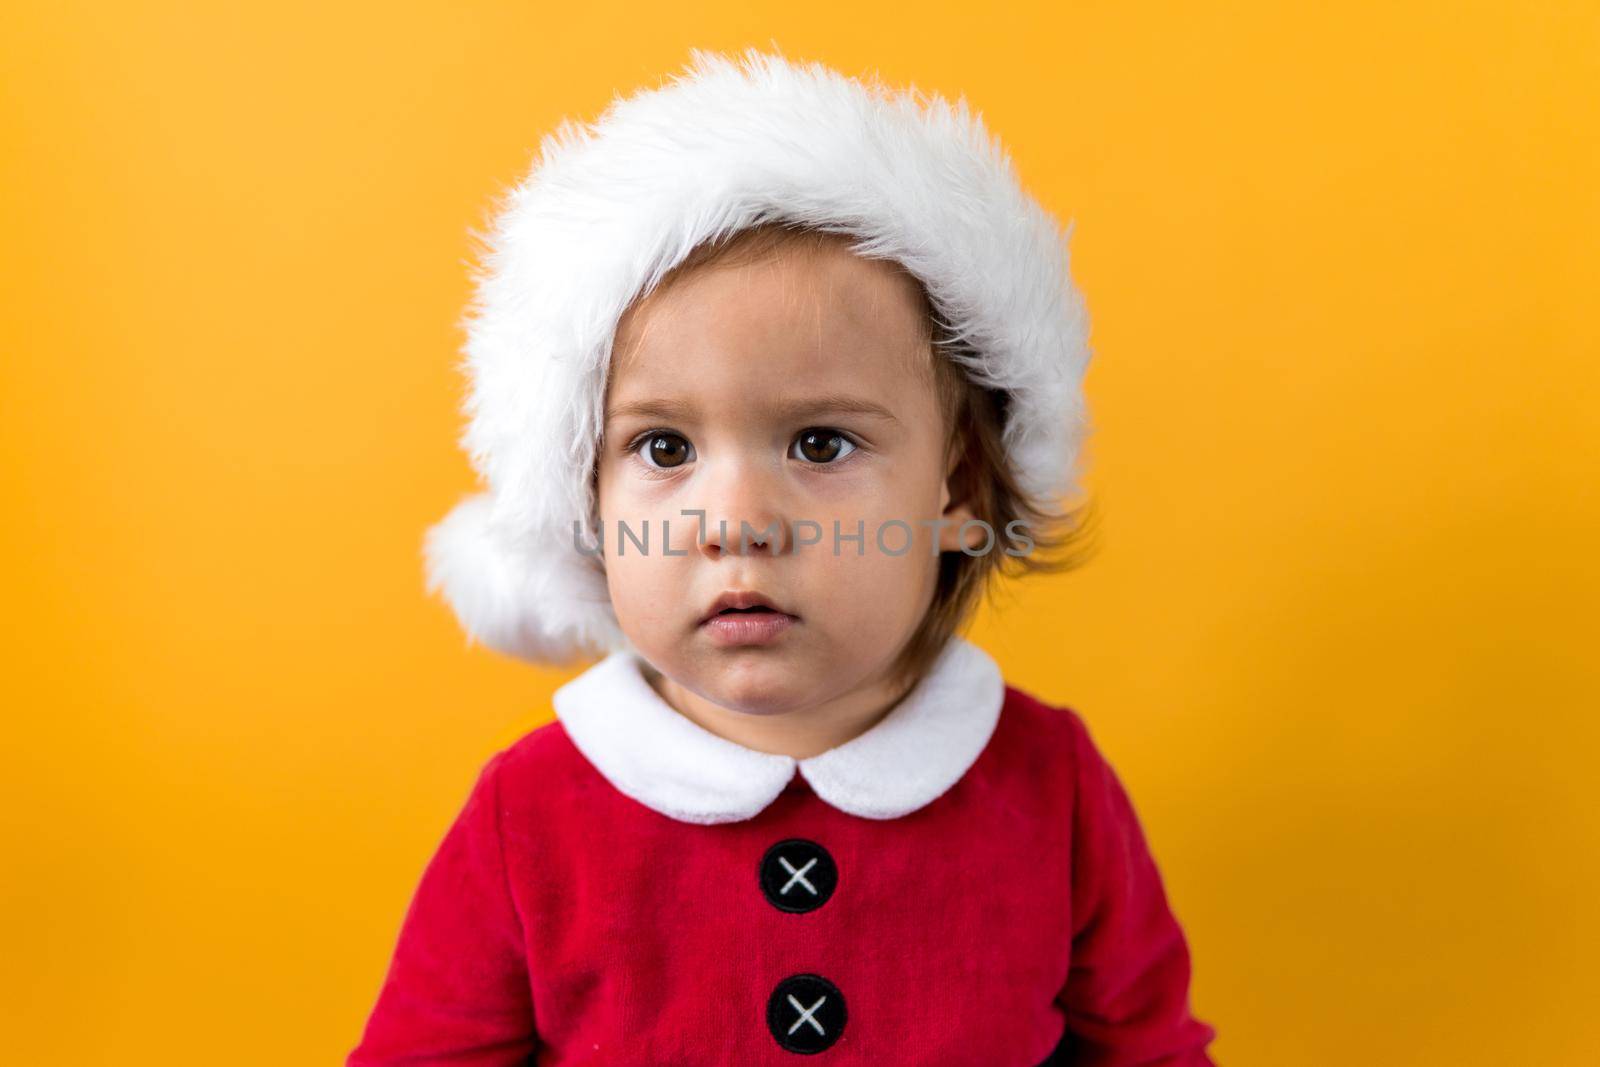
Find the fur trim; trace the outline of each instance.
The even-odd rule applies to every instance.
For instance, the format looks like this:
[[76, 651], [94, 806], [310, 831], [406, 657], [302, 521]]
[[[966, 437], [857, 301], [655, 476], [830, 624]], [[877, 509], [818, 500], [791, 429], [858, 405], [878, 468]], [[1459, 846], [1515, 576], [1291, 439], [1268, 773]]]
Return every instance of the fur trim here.
[[618, 791], [671, 818], [704, 825], [752, 818], [776, 798], [798, 769], [822, 800], [843, 812], [870, 819], [897, 819], [934, 801], [962, 778], [986, 747], [998, 723], [1006, 695], [999, 665], [980, 646], [954, 635], [923, 678], [885, 717], [864, 733], [822, 753], [803, 759], [749, 749], [711, 732], [674, 710], [655, 692], [643, 674], [644, 661], [632, 647], [612, 653], [553, 693], [554, 710], [575, 746]]
[[614, 329], [623, 312], [699, 244], [764, 221], [789, 220], [849, 235], [859, 256], [894, 259], [923, 281], [952, 331], [977, 353], [962, 364], [973, 379], [1012, 396], [1003, 442], [1025, 489], [1049, 500], [1071, 492], [1086, 421], [1080, 386], [1088, 358], [1086, 313], [1069, 274], [1065, 231], [1020, 187], [1005, 153], [966, 106], [912, 90], [902, 93], [751, 48], [741, 61], [694, 48], [688, 69], [659, 88], [614, 100], [593, 125], [564, 121], [541, 141], [541, 157], [495, 212], [465, 327], [466, 427], [460, 441], [489, 492], [467, 500], [427, 535], [430, 590], [441, 587], [468, 633], [500, 651], [540, 663], [625, 647], [597, 562], [576, 550], [572, 525], [592, 530], [594, 506], [590, 477], [603, 424], [603, 400]]

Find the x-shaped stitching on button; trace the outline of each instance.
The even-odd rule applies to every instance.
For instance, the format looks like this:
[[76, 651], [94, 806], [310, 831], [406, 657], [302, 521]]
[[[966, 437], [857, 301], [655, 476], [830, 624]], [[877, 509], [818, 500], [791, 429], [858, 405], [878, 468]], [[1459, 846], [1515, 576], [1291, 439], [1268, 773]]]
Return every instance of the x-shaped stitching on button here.
[[790, 880], [780, 889], [780, 894], [786, 894], [791, 886], [797, 881], [804, 885], [813, 895], [819, 895], [818, 891], [803, 875], [818, 862], [818, 857], [812, 857], [804, 866], [797, 870], [784, 856], [778, 856], [779, 861], [791, 875]]
[[792, 1034], [803, 1022], [809, 1022], [820, 1034], [826, 1035], [824, 1028], [811, 1015], [826, 1001], [826, 994], [822, 995], [809, 1009], [803, 1007], [796, 999], [793, 994], [787, 994], [787, 999], [794, 1008], [802, 1014], [790, 1028], [787, 1032]]

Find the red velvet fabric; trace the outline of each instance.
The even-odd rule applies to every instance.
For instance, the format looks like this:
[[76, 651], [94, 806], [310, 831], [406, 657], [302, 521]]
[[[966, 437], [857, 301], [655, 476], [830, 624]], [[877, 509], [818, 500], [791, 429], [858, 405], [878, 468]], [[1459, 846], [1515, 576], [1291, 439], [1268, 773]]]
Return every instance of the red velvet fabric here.
[[[1189, 1010], [1190, 956], [1130, 800], [1078, 715], [1009, 687], [993, 737], [964, 777], [935, 801], [897, 820], [872, 820], [846, 814], [820, 800], [798, 773], [775, 802], [747, 821], [702, 826], [670, 819], [614, 790], [553, 720], [491, 758], [421, 877], [373, 1011], [346, 1067], [641, 1065], [766, 1067], [812, 1061], [818, 1066], [1037, 1067], [1069, 1032], [1073, 1064], [1213, 1067], [1206, 1049], [1216, 1032]], [[847, 1019], [831, 1047], [809, 1055], [783, 1049], [766, 1022], [767, 999], [781, 980], [804, 972], [834, 982], [847, 1005]], [[760, 889], [758, 867], [771, 844], [795, 836], [822, 844], [838, 866], [837, 888], [822, 906], [798, 914], [776, 908]]]

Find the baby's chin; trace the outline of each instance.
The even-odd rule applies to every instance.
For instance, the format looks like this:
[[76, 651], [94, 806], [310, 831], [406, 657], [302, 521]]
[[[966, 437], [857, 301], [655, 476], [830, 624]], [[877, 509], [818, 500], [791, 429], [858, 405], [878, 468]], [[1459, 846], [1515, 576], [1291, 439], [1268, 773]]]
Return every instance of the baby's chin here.
[[757, 648], [678, 650], [649, 658], [676, 684], [729, 711], [758, 716], [775, 716], [815, 707], [836, 695], [830, 685], [837, 681], [826, 668], [801, 649]]
[[757, 655], [744, 650], [733, 654], [697, 659], [692, 678], [682, 680], [686, 687], [693, 689], [704, 698], [731, 711], [760, 716], [780, 715], [816, 706], [827, 700], [829, 695], [815, 667], [792, 655], [772, 654], [768, 649]]

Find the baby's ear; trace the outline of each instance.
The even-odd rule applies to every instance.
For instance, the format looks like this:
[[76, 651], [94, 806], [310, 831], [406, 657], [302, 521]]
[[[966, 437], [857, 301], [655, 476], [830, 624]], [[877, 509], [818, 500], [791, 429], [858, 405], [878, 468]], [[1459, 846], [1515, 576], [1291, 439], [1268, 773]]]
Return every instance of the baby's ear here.
[[956, 551], [981, 545], [986, 535], [982, 527], [969, 528], [963, 536], [961, 528], [963, 523], [978, 519], [970, 503], [970, 473], [963, 465], [966, 449], [966, 440], [958, 433], [950, 445], [941, 497], [943, 507], [941, 518], [948, 522], [939, 528], [939, 551]]
[[977, 518], [965, 501], [949, 503], [940, 517], [947, 520], [946, 524], [939, 527], [939, 548], [940, 552], [951, 551], [960, 551], [965, 547], [970, 548], [982, 543], [984, 535], [982, 528], [969, 528], [963, 536], [962, 524]]
[[981, 528], [967, 530], [964, 537], [961, 530], [962, 524], [976, 518], [967, 497], [964, 477], [960, 477], [956, 472], [960, 456], [947, 474], [940, 498], [944, 505], [941, 516], [947, 523], [939, 527], [939, 551], [959, 551], [964, 547], [972, 547], [981, 541], [983, 534]]

